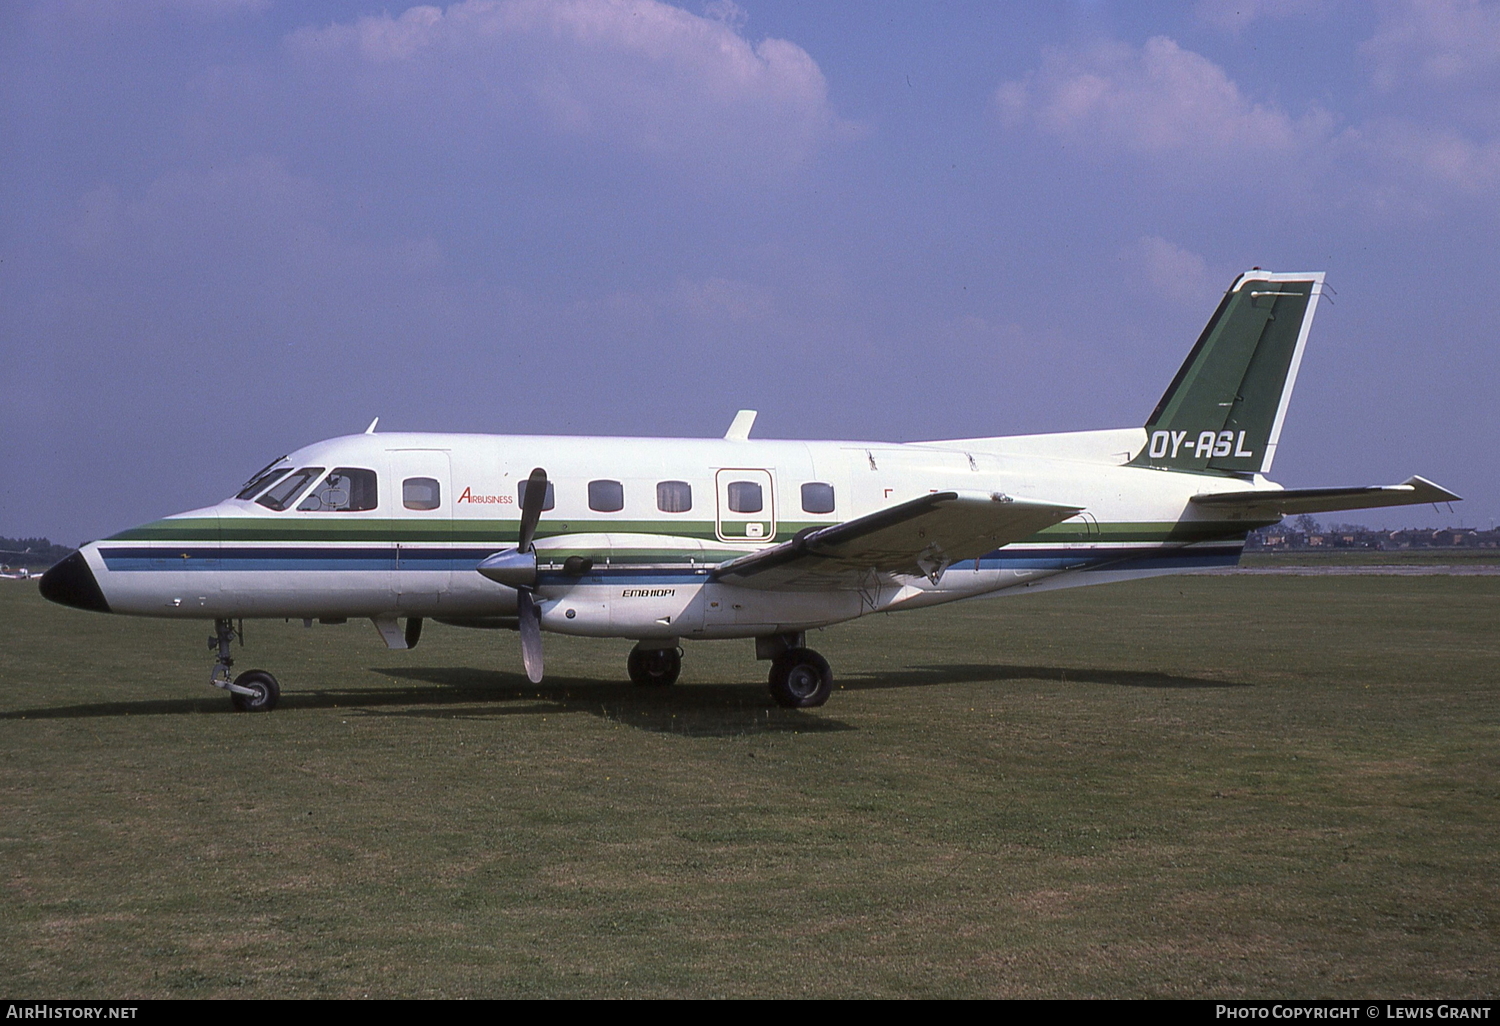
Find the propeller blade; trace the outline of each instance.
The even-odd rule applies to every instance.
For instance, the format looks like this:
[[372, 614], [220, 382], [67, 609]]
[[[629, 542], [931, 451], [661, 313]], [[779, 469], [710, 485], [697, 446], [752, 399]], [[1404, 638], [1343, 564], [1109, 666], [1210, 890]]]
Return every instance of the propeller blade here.
[[525, 553], [531, 548], [535, 530], [545, 502], [547, 489], [547, 474], [543, 468], [535, 468], [528, 479], [522, 504], [522, 515], [517, 547], [520, 552]]
[[519, 589], [517, 595], [518, 602], [519, 632], [521, 638], [523, 661], [529, 680], [533, 683], [540, 683], [543, 676], [543, 665], [542, 642], [540, 627], [540, 614], [531, 589]]
[[405, 629], [405, 639], [408, 649], [414, 649], [417, 645], [421, 635], [423, 626], [423, 617], [408, 617]]

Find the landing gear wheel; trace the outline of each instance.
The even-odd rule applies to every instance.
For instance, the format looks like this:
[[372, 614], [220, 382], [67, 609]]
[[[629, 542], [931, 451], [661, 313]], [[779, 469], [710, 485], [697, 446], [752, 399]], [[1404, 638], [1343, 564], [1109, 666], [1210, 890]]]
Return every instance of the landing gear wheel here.
[[251, 689], [255, 693], [250, 695], [231, 693], [231, 699], [235, 709], [244, 712], [269, 712], [275, 707], [279, 699], [279, 683], [270, 673], [260, 670], [251, 670], [239, 675], [234, 681], [235, 685]]
[[681, 652], [678, 648], [662, 649], [642, 649], [638, 647], [631, 650], [628, 660], [628, 672], [632, 683], [641, 686], [668, 686], [674, 684], [679, 677], [681, 666]]
[[769, 678], [770, 694], [779, 705], [789, 708], [811, 708], [824, 705], [832, 693], [833, 677], [829, 663], [815, 651], [803, 648], [789, 649], [773, 661]]

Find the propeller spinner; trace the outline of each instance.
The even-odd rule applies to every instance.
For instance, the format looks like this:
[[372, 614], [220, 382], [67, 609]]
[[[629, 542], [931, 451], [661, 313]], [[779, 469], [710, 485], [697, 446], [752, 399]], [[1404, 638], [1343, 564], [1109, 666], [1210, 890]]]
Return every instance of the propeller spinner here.
[[544, 468], [535, 468], [529, 477], [521, 497], [522, 513], [517, 545], [487, 558], [478, 564], [477, 570], [486, 578], [516, 589], [523, 661], [528, 678], [533, 683], [540, 683], [543, 675], [543, 659], [539, 612], [534, 593], [537, 577], [537, 561], [533, 543], [536, 528], [546, 499], [547, 477]]

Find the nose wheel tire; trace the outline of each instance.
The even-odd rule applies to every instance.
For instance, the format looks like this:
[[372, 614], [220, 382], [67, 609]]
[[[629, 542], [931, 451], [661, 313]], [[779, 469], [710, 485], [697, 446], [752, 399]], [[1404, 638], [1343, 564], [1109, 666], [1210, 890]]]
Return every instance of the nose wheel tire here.
[[641, 686], [668, 686], [674, 684], [679, 677], [681, 666], [681, 654], [678, 648], [662, 649], [642, 649], [637, 647], [631, 650], [628, 660], [628, 672], [632, 683]]
[[252, 694], [231, 693], [231, 697], [234, 708], [242, 712], [269, 712], [275, 707], [279, 699], [279, 683], [270, 673], [260, 670], [251, 670], [239, 675], [234, 682], [236, 686], [250, 689]]
[[831, 695], [833, 678], [829, 664], [821, 655], [810, 649], [794, 648], [788, 650], [774, 660], [771, 667], [769, 683], [771, 696], [779, 705], [789, 708], [811, 708], [823, 705]]

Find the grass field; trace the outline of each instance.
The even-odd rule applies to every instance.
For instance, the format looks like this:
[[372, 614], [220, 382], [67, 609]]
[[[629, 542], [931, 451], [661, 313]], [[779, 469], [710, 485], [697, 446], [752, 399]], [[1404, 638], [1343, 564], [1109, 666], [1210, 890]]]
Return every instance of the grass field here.
[[689, 646], [681, 685], [658, 692], [621, 684], [628, 645], [547, 637], [548, 681], [526, 685], [514, 634], [430, 628], [415, 652], [386, 652], [369, 624], [314, 628], [252, 621], [238, 668], [267, 667], [283, 680], [283, 706], [271, 715], [236, 714], [208, 687], [207, 626], [104, 617], [48, 605], [25, 583], [0, 581], [0, 986], [10, 996], [1496, 996], [1500, 972], [1500, 577], [1177, 578], [873, 618], [809, 637], [831, 660], [841, 687], [823, 710], [794, 714], [771, 706], [748, 642]]

